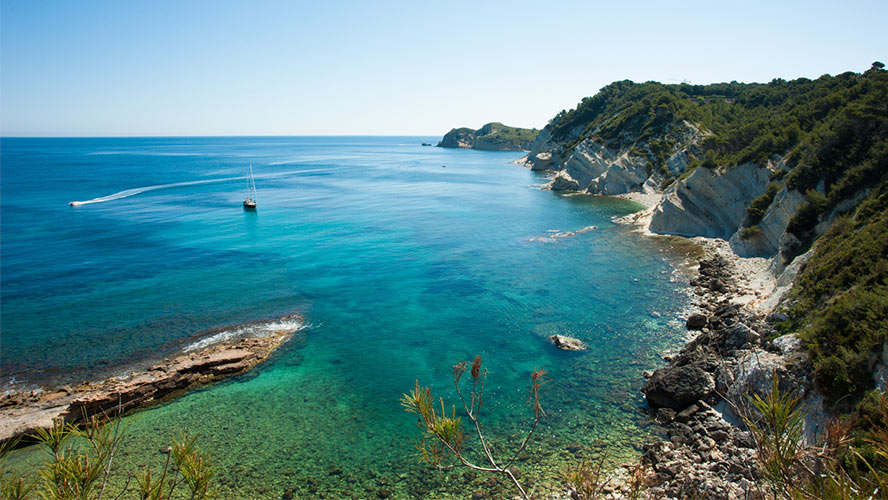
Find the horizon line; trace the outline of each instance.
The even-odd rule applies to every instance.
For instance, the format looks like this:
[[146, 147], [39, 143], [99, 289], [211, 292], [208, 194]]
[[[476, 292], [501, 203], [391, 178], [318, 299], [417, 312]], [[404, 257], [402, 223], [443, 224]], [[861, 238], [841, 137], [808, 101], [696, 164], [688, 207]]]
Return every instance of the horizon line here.
[[247, 134], [243, 135], [44, 135], [0, 135], [0, 139], [84, 139], [93, 138], [100, 139], [123, 138], [234, 138], [257, 137], [443, 137], [444, 134]]

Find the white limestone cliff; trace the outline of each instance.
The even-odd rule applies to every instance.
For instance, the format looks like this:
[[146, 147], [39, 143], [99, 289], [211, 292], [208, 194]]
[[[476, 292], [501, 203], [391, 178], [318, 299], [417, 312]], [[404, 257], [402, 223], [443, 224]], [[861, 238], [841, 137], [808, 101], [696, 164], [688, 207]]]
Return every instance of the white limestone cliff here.
[[732, 249], [740, 257], [769, 257], [778, 253], [781, 240], [786, 238], [786, 228], [790, 220], [805, 200], [805, 196], [800, 192], [783, 188], [777, 194], [762, 219], [757, 225], [758, 231], [752, 235], [744, 238], [742, 230], [735, 232], [730, 238], [729, 243]]
[[665, 192], [658, 205], [654, 208], [649, 228], [654, 233], [729, 239], [737, 231], [746, 213], [746, 208], [752, 200], [764, 193], [769, 181], [770, 170], [748, 163], [720, 172], [706, 168], [697, 168], [687, 177], [674, 182]]

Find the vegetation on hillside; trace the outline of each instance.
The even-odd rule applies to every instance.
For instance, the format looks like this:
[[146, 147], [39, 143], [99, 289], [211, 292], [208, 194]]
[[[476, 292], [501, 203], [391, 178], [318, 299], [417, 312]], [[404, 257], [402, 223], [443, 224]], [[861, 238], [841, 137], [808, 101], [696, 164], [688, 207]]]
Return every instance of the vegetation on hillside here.
[[[883, 395], [877, 398], [870, 422], [872, 430], [863, 443], [852, 438], [850, 425], [835, 419], [827, 425], [822, 441], [813, 446], [803, 446], [802, 441], [804, 415], [800, 408], [798, 396], [779, 391], [778, 379], [775, 373], [771, 391], [764, 395], [753, 395], [750, 399], [755, 411], [745, 415], [743, 419], [755, 442], [757, 454], [757, 466], [763, 481], [755, 486], [755, 498], [772, 498], [776, 500], [806, 500], [825, 499], [848, 500], [869, 500], [886, 497], [888, 489], [888, 396]], [[860, 444], [866, 444], [867, 450], [861, 449]]]
[[528, 146], [537, 136], [540, 130], [534, 129], [530, 129], [508, 126], [498, 122], [494, 122], [484, 126], [479, 131], [477, 139], [496, 141], [506, 141], [521, 145]]
[[688, 153], [688, 167], [729, 168], [749, 161], [772, 168], [772, 183], [764, 194], [751, 202], [743, 223], [743, 238], [757, 235], [758, 225], [782, 187], [805, 193], [805, 201], [786, 228], [795, 237], [780, 250], [787, 259], [806, 251], [824, 229], [821, 223], [838, 217], [831, 230], [821, 236], [812, 256], [795, 283], [794, 302], [783, 330], [799, 332], [810, 348], [817, 382], [838, 410], [849, 410], [873, 387], [872, 372], [875, 360], [888, 336], [888, 175], [888, 73], [878, 61], [866, 72], [790, 80], [776, 79], [766, 84], [726, 83], [707, 85], [614, 82], [592, 97], [585, 98], [574, 110], [560, 112], [548, 125], [554, 141], [560, 142], [565, 153], [586, 138], [649, 157], [651, 171], [660, 171], [665, 187], [677, 173], [668, 171], [665, 164], [680, 136], [696, 126], [704, 136]]
[[528, 149], [539, 133], [538, 129], [528, 129], [508, 126], [498, 122], [491, 122], [477, 130], [465, 127], [453, 129], [446, 134], [438, 146], [443, 147], [467, 147], [459, 145], [462, 143], [474, 149], [497, 150], [521, 150]]
[[560, 112], [549, 124], [553, 139], [563, 143], [563, 151], [568, 151], [588, 137], [612, 147], [647, 155], [651, 168], [668, 178], [673, 175], [666, 167], [666, 161], [681, 135], [688, 131], [686, 122], [702, 129], [705, 137], [689, 155], [689, 169], [698, 166], [730, 166], [750, 162], [765, 165], [771, 160], [786, 157], [785, 169], [792, 172], [787, 180], [789, 186], [805, 191], [816, 187], [823, 179], [826, 189], [841, 184], [841, 194], [852, 192], [866, 182], [867, 173], [878, 167], [879, 151], [885, 152], [884, 128], [888, 95], [888, 74], [880, 63], [874, 63], [872, 68], [862, 74], [849, 72], [834, 76], [825, 75], [815, 80], [804, 78], [792, 80], [775, 79], [766, 84], [725, 83], [705, 85], [616, 82], [605, 87], [594, 96], [583, 99], [575, 109]]
[[814, 252], [796, 279], [793, 296], [794, 301], [789, 311], [791, 319], [790, 330], [798, 330], [809, 345], [816, 379], [824, 393], [834, 402], [841, 402], [846, 409], [855, 403], [874, 386], [871, 374], [874, 364], [873, 357], [881, 353], [883, 344], [888, 338], [888, 181], [883, 170], [883, 180], [867, 199], [860, 204], [854, 214], [838, 218], [817, 243]]

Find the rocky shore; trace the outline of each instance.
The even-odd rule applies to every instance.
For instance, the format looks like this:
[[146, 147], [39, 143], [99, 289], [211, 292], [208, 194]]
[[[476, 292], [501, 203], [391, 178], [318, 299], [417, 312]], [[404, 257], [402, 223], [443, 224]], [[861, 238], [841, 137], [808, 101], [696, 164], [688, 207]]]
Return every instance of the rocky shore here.
[[31, 434], [38, 428], [47, 428], [57, 419], [75, 423], [93, 415], [117, 415], [155, 404], [184, 393], [199, 386], [242, 373], [264, 361], [280, 346], [294, 335], [296, 329], [278, 330], [262, 336], [231, 339], [194, 351], [184, 350], [142, 371], [132, 372], [126, 377], [113, 377], [95, 382], [84, 382], [75, 386], [67, 386], [50, 390], [9, 393], [0, 399], [0, 442]]
[[[753, 308], [756, 302], [747, 299], [762, 295], [760, 290], [752, 290], [749, 284], [758, 285], [755, 280], [745, 279], [735, 263], [714, 248], [709, 248], [707, 255], [700, 260], [697, 276], [690, 281], [694, 287], [696, 311], [688, 316], [687, 325], [692, 338], [678, 353], [664, 355], [668, 365], [645, 375], [647, 380], [643, 390], [657, 420], [665, 429], [665, 439], [644, 445], [642, 464], [646, 466], [649, 498], [674, 499], [688, 498], [737, 499], [759, 498], [761, 493], [756, 461], [756, 443], [743, 424], [743, 416], [754, 416], [746, 395], [765, 393], [770, 388], [775, 373], [783, 388], [799, 394], [808, 413], [806, 432], [810, 440], [818, 433], [825, 419], [820, 398], [813, 389], [809, 368], [799, 340], [792, 335], [778, 337], [769, 322], [770, 316]], [[614, 489], [613, 498], [622, 498], [620, 487]]]
[[699, 333], [675, 355], [667, 356], [668, 365], [648, 374], [643, 390], [650, 406], [656, 410], [656, 419], [666, 428], [667, 440], [646, 444], [642, 460], [651, 470], [650, 483], [652, 496], [664, 498], [688, 498], [705, 493], [708, 498], [749, 498], [754, 493], [757, 476], [755, 466], [755, 444], [750, 434], [741, 427], [737, 413], [742, 406], [742, 401], [732, 401], [730, 395], [735, 384], [744, 384], [737, 368], [748, 355], [767, 347], [763, 341], [771, 334], [762, 317], [731, 300], [749, 292], [737, 285], [736, 273], [728, 260], [719, 254], [711, 252], [699, 262], [698, 276], [691, 281], [695, 291], [697, 312], [688, 316], [687, 323], [688, 330]]

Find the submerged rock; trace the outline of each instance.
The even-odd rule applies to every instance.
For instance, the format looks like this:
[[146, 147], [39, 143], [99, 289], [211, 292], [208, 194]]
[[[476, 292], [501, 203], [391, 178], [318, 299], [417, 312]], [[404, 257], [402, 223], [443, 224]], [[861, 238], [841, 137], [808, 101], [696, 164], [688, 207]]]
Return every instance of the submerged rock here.
[[557, 334], [551, 336], [550, 339], [556, 347], [563, 350], [578, 351], [586, 350], [587, 346], [585, 343], [578, 339], [562, 335]]

